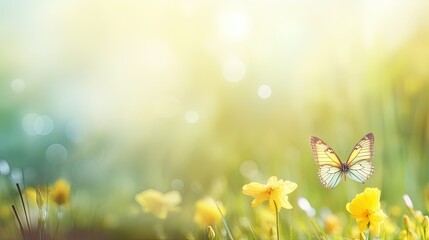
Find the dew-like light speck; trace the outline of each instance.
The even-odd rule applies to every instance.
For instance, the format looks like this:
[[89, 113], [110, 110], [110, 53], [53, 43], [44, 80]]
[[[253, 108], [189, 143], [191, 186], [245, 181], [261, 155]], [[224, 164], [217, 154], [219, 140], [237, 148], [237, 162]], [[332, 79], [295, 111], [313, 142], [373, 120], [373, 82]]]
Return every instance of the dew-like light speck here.
[[193, 124], [198, 122], [199, 120], [199, 116], [198, 112], [192, 110], [185, 112], [185, 121], [188, 123]]
[[272, 91], [270, 86], [263, 84], [265, 85], [260, 85], [258, 89], [258, 96], [262, 99], [267, 99], [271, 97], [271, 95]]
[[246, 68], [244, 63], [243, 63], [241, 59], [235, 57], [231, 57], [224, 61], [223, 65], [222, 66], [222, 73], [225, 80], [229, 82], [236, 82], [241, 81], [244, 77], [246, 72]]
[[22, 92], [24, 91], [26, 87], [26, 83], [21, 79], [15, 79], [11, 82], [11, 86], [10, 84], [12, 91], [13, 91], [17, 93]]
[[56, 144], [51, 144], [47, 149], [45, 153], [46, 157], [46, 158], [48, 161], [57, 162], [63, 162], [67, 160], [68, 153], [66, 149], [63, 145], [55, 143]]

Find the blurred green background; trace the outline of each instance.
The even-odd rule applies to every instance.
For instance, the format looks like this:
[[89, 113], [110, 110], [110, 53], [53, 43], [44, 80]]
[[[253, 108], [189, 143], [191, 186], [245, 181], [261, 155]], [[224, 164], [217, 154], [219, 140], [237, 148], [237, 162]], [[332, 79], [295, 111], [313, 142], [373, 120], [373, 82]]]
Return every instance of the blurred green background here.
[[[71, 182], [73, 196], [84, 213], [97, 215], [100, 226], [115, 229], [131, 229], [150, 224], [152, 218], [143, 214], [133, 198], [135, 194], [149, 188], [161, 191], [179, 190], [183, 196], [182, 212], [173, 214], [172, 219], [191, 219], [195, 200], [208, 194], [222, 201], [229, 212], [238, 216], [248, 214], [251, 200], [241, 194], [241, 186], [252, 181], [264, 182], [271, 175], [298, 183], [298, 190], [289, 196], [294, 207], [298, 197], [306, 197], [315, 208], [330, 207], [334, 212], [345, 211], [345, 203], [368, 186], [380, 188], [385, 205], [399, 205], [403, 194], [409, 194], [416, 208], [424, 209], [424, 189], [429, 182], [428, 144], [429, 124], [429, 3], [421, 1], [360, 1], [327, 3], [315, 1], [117, 1], [113, 0], [75, 1], [24, 1], [0, 1], [0, 174], [0, 201], [7, 202], [15, 196], [14, 183], [20, 182], [30, 186], [49, 184], [62, 176]], [[356, 142], [369, 131], [375, 133], [375, 174], [363, 185], [349, 180], [332, 190], [325, 189], [318, 181], [309, 141], [312, 134], [326, 141], [344, 161]], [[178, 228], [191, 228], [192, 223], [181, 223]]]

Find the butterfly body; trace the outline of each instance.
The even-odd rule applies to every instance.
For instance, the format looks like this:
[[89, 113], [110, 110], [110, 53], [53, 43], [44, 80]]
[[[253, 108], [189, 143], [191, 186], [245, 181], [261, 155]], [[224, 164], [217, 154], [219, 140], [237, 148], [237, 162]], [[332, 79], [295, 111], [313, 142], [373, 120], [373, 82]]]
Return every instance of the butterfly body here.
[[346, 165], [348, 164], [342, 163], [341, 168], [342, 173], [346, 173], [349, 169], [350, 168]]
[[346, 162], [342, 162], [335, 152], [325, 142], [318, 138], [313, 136], [310, 139], [312, 149], [315, 163], [320, 166], [318, 172], [319, 179], [323, 186], [327, 188], [333, 188], [340, 182], [342, 177], [346, 181], [346, 176], [358, 182], [364, 182], [374, 173], [374, 166], [371, 161], [374, 155], [374, 136], [372, 133], [368, 133], [355, 145]]

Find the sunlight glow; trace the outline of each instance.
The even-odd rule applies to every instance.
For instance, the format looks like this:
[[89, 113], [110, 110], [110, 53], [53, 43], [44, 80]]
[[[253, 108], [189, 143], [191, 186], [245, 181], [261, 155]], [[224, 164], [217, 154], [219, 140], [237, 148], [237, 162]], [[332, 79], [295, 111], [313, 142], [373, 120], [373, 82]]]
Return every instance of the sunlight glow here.
[[249, 22], [248, 18], [244, 13], [236, 11], [225, 11], [220, 14], [219, 19], [219, 28], [221, 36], [227, 41], [233, 43], [241, 42], [247, 39], [249, 34]]

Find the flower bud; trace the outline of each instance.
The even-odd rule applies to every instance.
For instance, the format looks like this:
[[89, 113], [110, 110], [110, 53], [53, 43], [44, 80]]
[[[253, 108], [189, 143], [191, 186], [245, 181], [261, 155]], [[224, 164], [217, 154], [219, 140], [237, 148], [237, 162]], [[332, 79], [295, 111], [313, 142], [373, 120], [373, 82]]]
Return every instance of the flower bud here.
[[411, 211], [413, 210], [413, 204], [410, 198], [406, 193], [404, 196], [403, 194], [403, 200], [407, 208]]
[[410, 223], [411, 225], [410, 221], [410, 217], [409, 219], [408, 215], [404, 215], [403, 218], [404, 225], [406, 230], [409, 231], [410, 231]]
[[40, 209], [42, 208], [44, 204], [44, 200], [42, 195], [39, 189], [40, 188], [36, 188], [36, 202], [38, 206], [39, 210]]
[[208, 226], [207, 229], [207, 235], [209, 240], [214, 240], [216, 236], [214, 231], [212, 227], [210, 226]]

